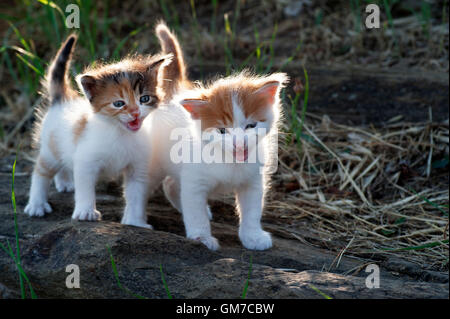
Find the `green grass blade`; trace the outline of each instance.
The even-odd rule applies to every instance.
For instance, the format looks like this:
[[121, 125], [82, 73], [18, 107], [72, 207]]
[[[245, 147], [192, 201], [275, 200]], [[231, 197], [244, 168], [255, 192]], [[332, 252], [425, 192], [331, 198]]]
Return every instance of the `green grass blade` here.
[[273, 64], [275, 53], [274, 48], [274, 44], [277, 32], [278, 27], [279, 26], [275, 23], [273, 32], [271, 38], [269, 46], [269, 62], [265, 70], [265, 73], [268, 73], [271, 69]]
[[216, 33], [217, 24], [216, 22], [217, 18], [218, 0], [211, 0], [212, 6], [212, 10], [211, 27], [210, 25], [211, 32], [214, 36]]
[[126, 37], [121, 40], [114, 50], [112, 56], [113, 59], [118, 59], [120, 55], [120, 51], [128, 40], [131, 37], [139, 33], [142, 29], [142, 27], [141, 27], [130, 32]]
[[309, 284], [310, 288], [317, 292], [319, 294], [326, 299], [334, 299], [332, 298], [321, 291], [316, 287], [314, 285], [310, 284], [310, 286]]
[[29, 45], [25, 39], [21, 34], [19, 30], [18, 30], [14, 24], [9, 21], [8, 22], [16, 35], [19, 39], [20, 42], [24, 47], [27, 51], [31, 51], [30, 45]]
[[[17, 150], [15, 160], [13, 164], [12, 174], [11, 197], [14, 215], [14, 227], [15, 231], [16, 249], [16, 256], [12, 258], [15, 260], [19, 273], [20, 284], [22, 293], [22, 298], [25, 299], [25, 291], [23, 283], [24, 278], [28, 284], [32, 298], [35, 300], [36, 296], [29, 280], [22, 268], [21, 264], [20, 251], [17, 216], [17, 209], [15, 195], [15, 172], [16, 168], [17, 158], [18, 151]], [[14, 255], [8, 241], [8, 246], [13, 257]]]
[[242, 294], [241, 299], [245, 299], [247, 295], [248, 287], [249, 287], [250, 279], [252, 271], [252, 254], [250, 257], [250, 262], [248, 276], [244, 286]]
[[117, 269], [111, 250], [109, 246], [106, 246], [108, 251], [110, 255], [110, 259], [113, 271], [118, 287], [127, 293], [139, 299], [147, 299], [149, 298], [136, 294], [127, 288], [122, 285], [120, 281]]
[[1, 242], [0, 244], [0, 248], [4, 250], [6, 254], [10, 256], [10, 257], [14, 262], [18, 268], [19, 273], [21, 274], [27, 283], [30, 290], [31, 295], [32, 299], [36, 299], [37, 297], [26, 274], [23, 269], [17, 262], [16, 258], [13, 252], [8, 240], [7, 239], [8, 247], [7, 249]]
[[58, 14], [59, 13], [63, 19], [64, 21], [66, 17], [64, 13], [62, 10], [55, 2], [46, 0], [38, 0], [38, 2], [45, 5], [57, 10]]
[[419, 194], [414, 190], [411, 187], [410, 190], [412, 192], [421, 199], [428, 204], [432, 206], [442, 212], [444, 215], [448, 217], [448, 212], [441, 208], [441, 206], [433, 202], [432, 202], [425, 197]]
[[[13, 205], [14, 221], [15, 236], [16, 244], [16, 256], [15, 260], [16, 260], [19, 266], [21, 262], [20, 257], [20, 249], [18, 233], [17, 214], [15, 195], [14, 184], [15, 186], [15, 172], [17, 160], [17, 154], [16, 152], [16, 157], [14, 163], [13, 162], [12, 174], [11, 195], [12, 207]], [[22, 299], [25, 299], [25, 290], [21, 273], [18, 270], [19, 274], [19, 278], [21, 290], [21, 293]], [[8, 240], [8, 246], [11, 252], [12, 252], [11, 246], [10, 245]]]
[[16, 56], [27, 66], [31, 69], [37, 74], [41, 76], [44, 76], [43, 72], [38, 69], [37, 67], [32, 64], [21, 55], [22, 54], [16, 53]]
[[392, 252], [406, 251], [415, 250], [421, 250], [425, 249], [432, 248], [446, 244], [450, 243], [448, 239], [445, 240], [440, 241], [436, 241], [429, 243], [425, 244], [416, 246], [412, 246], [399, 248], [382, 248], [381, 251]]
[[169, 12], [169, 10], [166, 4], [166, 0], [161, 0], [159, 1], [161, 9], [163, 13], [165, 21], [170, 25], [171, 23], [171, 16]]
[[164, 274], [162, 268], [162, 264], [160, 264], [160, 271], [161, 277], [163, 284], [164, 287], [167, 295], [169, 299], [173, 299], [173, 298], [170, 292], [166, 282], [165, 279]]

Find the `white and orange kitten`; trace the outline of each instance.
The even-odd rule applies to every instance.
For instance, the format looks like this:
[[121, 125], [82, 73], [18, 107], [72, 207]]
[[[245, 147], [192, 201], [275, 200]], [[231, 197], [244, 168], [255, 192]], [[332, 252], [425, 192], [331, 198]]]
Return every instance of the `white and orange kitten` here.
[[[218, 80], [207, 86], [194, 86], [187, 81], [183, 59], [177, 40], [163, 24], [156, 28], [164, 53], [173, 53], [173, 62], [163, 72], [170, 75], [173, 92], [166, 106], [161, 106], [146, 124], [151, 128], [152, 151], [151, 156], [150, 175], [151, 188], [155, 187], [162, 181], [165, 194], [174, 207], [182, 213], [187, 237], [201, 242], [213, 251], [219, 248], [218, 240], [211, 234], [208, 199], [224, 193], [234, 193], [240, 218], [239, 237], [243, 245], [248, 249], [263, 250], [272, 247], [271, 235], [262, 229], [261, 220], [264, 202], [264, 195], [267, 189], [268, 175], [265, 166], [267, 162], [260, 158], [250, 161], [256, 158], [255, 153], [266, 154], [271, 145], [268, 135], [276, 133], [281, 110], [279, 93], [289, 78], [283, 73], [277, 73], [266, 76], [255, 76], [245, 72]], [[218, 161], [199, 159], [199, 152], [220, 154]], [[180, 148], [180, 137], [192, 147]], [[207, 134], [208, 140], [202, 139]]]
[[121, 223], [150, 228], [146, 221], [145, 208], [147, 197], [148, 175], [148, 158], [150, 154], [149, 135], [146, 127], [141, 127], [146, 117], [156, 108], [165, 95], [159, 86], [161, 79], [159, 70], [170, 63], [170, 56], [161, 56], [147, 57], [137, 56], [125, 59], [115, 64], [102, 65], [86, 70], [84, 74], [78, 76], [77, 81], [85, 96], [80, 96], [71, 87], [68, 75], [68, 70], [76, 38], [73, 34], [63, 44], [50, 67], [47, 77], [47, 88], [50, 101], [50, 106], [37, 124], [35, 138], [39, 145], [39, 153], [33, 173], [29, 198], [25, 211], [29, 216], [42, 216], [52, 210], [48, 202], [48, 192], [52, 177], [59, 192], [75, 190], [75, 207], [71, 218], [77, 220], [99, 220], [102, 214], [96, 209], [95, 186], [99, 177], [116, 177], [123, 173], [126, 205]]

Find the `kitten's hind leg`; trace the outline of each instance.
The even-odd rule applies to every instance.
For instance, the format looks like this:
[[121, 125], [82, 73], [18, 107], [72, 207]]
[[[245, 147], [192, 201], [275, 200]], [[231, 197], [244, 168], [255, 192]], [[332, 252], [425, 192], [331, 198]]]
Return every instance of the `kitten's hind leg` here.
[[24, 210], [25, 213], [31, 216], [44, 216], [45, 213], [49, 213], [52, 211], [51, 207], [47, 201], [48, 197], [48, 193], [51, 181], [51, 180], [56, 173], [58, 169], [58, 165], [55, 161], [41, 153], [37, 160], [32, 176], [30, 191], [29, 196], [29, 200]]
[[62, 168], [55, 176], [54, 178], [55, 186], [58, 192], [71, 192], [74, 190], [73, 171], [67, 168]]
[[[179, 181], [174, 178], [170, 176], [168, 176], [164, 179], [163, 184], [163, 189], [166, 197], [175, 209], [176, 208], [181, 214], [182, 210], [181, 212], [180, 186]], [[206, 208], [209, 220], [212, 220], [212, 214], [209, 205], [207, 205]]]
[[177, 209], [181, 214], [180, 191], [180, 186], [178, 180], [177, 180], [171, 176], [168, 176], [164, 179], [163, 184], [163, 190], [166, 197], [175, 209]]

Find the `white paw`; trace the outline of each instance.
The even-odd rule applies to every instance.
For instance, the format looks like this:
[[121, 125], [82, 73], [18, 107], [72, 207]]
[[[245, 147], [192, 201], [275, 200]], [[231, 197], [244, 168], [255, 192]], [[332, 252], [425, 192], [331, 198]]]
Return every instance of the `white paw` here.
[[239, 236], [242, 243], [245, 248], [253, 250], [264, 250], [268, 249], [272, 247], [272, 241], [270, 233], [262, 230], [252, 231], [243, 231], [239, 230]]
[[215, 237], [211, 236], [194, 236], [192, 237], [187, 237], [189, 238], [202, 243], [209, 249], [213, 251], [219, 250], [220, 246], [218, 241]]
[[73, 192], [74, 190], [74, 185], [72, 181], [68, 181], [59, 179], [55, 179], [55, 188], [56, 188], [58, 192]]
[[101, 213], [98, 211], [92, 208], [83, 208], [81, 209], [76, 207], [72, 215], [72, 219], [74, 220], [97, 221], [101, 220]]
[[129, 220], [131, 221], [126, 221], [122, 220], [121, 223], [125, 225], [128, 225], [138, 227], [145, 228], [151, 230], [153, 230], [153, 226], [144, 222], [139, 221], [135, 221]]
[[53, 212], [51, 207], [47, 202], [43, 202], [39, 203], [30, 201], [27, 205], [24, 210], [24, 212], [30, 216], [36, 216], [40, 217], [44, 216], [45, 213], [49, 213]]
[[210, 221], [213, 219], [213, 216], [211, 211], [209, 205], [207, 205], [207, 211], [208, 217]]

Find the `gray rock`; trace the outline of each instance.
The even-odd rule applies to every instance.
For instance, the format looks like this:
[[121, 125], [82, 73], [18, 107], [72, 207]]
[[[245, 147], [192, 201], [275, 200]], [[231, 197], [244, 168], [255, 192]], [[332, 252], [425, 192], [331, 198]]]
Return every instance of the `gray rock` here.
[[[23, 268], [30, 279], [38, 298], [135, 298], [118, 286], [112, 267], [108, 247], [112, 252], [122, 286], [142, 296], [153, 298], [168, 298], [161, 279], [160, 265], [170, 292], [176, 298], [240, 298], [248, 275], [251, 255], [253, 263], [247, 298], [324, 298], [319, 291], [333, 298], [448, 298], [448, 284], [419, 281], [408, 275], [395, 277], [381, 266], [380, 289], [368, 289], [365, 284], [365, 272], [361, 271], [358, 277], [341, 275], [359, 267], [364, 261], [343, 257], [337, 269], [330, 266], [336, 256], [326, 250], [307, 245], [289, 236], [287, 231], [274, 225], [265, 225], [274, 235], [274, 248], [263, 252], [254, 252], [242, 248], [237, 236], [237, 218], [229, 205], [215, 203], [212, 208], [214, 214], [213, 231], [223, 246], [218, 252], [210, 252], [202, 244], [184, 238], [184, 227], [180, 216], [169, 205], [161, 194], [157, 194], [148, 205], [149, 220], [156, 230], [150, 230], [121, 225], [119, 221], [123, 204], [118, 186], [99, 185], [99, 195], [113, 195], [98, 203], [98, 209], [103, 212], [103, 222], [73, 222], [70, 218], [73, 207], [73, 194], [58, 194], [53, 190], [49, 195], [54, 212], [43, 218], [31, 218], [20, 212], [26, 204], [29, 176], [16, 177], [16, 195], [18, 207], [19, 235]], [[10, 177], [0, 175], [0, 242], [14, 244], [14, 227], [10, 196]], [[0, 250], [0, 298], [20, 298], [18, 274], [14, 263], [4, 252]], [[80, 267], [80, 289], [66, 287], [66, 267], [71, 263]]]

